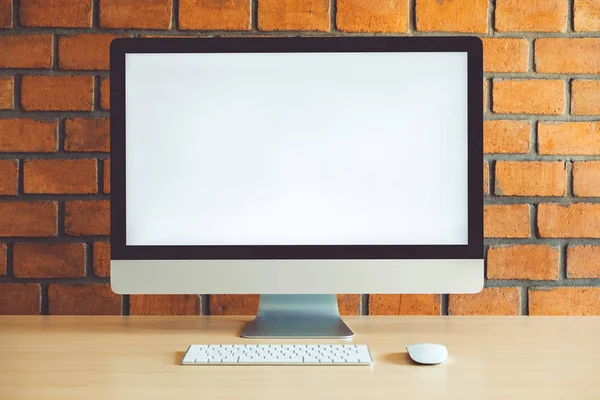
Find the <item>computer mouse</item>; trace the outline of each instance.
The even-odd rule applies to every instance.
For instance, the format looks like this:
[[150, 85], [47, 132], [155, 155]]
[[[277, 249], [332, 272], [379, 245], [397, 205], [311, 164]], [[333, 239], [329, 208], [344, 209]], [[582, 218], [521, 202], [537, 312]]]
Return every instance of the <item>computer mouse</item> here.
[[431, 343], [421, 343], [419, 344], [407, 345], [406, 348], [411, 359], [417, 363], [422, 364], [439, 364], [443, 362], [447, 359], [448, 355], [447, 349], [444, 345]]

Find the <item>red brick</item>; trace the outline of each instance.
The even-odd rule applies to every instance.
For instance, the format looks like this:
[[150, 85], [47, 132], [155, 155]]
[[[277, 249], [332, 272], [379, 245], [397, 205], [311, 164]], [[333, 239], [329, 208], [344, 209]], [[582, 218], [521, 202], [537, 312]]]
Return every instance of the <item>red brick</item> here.
[[564, 162], [509, 161], [497, 161], [495, 169], [496, 175], [495, 190], [497, 194], [507, 196], [564, 196], [566, 192], [566, 167]]
[[100, 26], [107, 28], [130, 28], [153, 29], [171, 29], [172, 0], [100, 0]]
[[575, 115], [595, 115], [600, 114], [600, 81], [588, 80], [575, 80], [572, 84], [571, 113]]
[[538, 150], [540, 154], [584, 155], [600, 155], [600, 122], [578, 122], [556, 123], [552, 122], [544, 123], [540, 122], [538, 126]]
[[407, 32], [408, 28], [408, 2], [405, 0], [337, 0], [337, 5], [336, 24], [338, 29], [342, 31], [353, 32]]
[[94, 276], [103, 277], [110, 277], [110, 243], [104, 242], [95, 242], [93, 245], [93, 266]]
[[535, 63], [537, 72], [548, 73], [594, 74], [600, 74], [600, 38], [540, 38], [535, 41]]
[[511, 154], [518, 153], [528, 153], [530, 146], [530, 121], [503, 120], [492, 120], [488, 121], [484, 121], [484, 153], [507, 153]]
[[558, 287], [560, 288], [545, 289], [541, 288], [535, 289], [529, 289], [529, 315], [550, 315], [557, 316], [574, 315], [578, 316], [593, 315], [600, 315], [600, 288], [596, 287]]
[[484, 72], [526, 72], [528, 68], [528, 44], [525, 39], [515, 38], [483, 38], [484, 58]]
[[483, 184], [484, 188], [483, 190], [485, 195], [489, 194], [489, 165], [487, 161], [485, 161], [483, 167]]
[[40, 121], [29, 119], [0, 119], [0, 152], [41, 152], [45, 153], [56, 152], [57, 148], [57, 120]]
[[0, 243], [0, 276], [5, 275], [6, 275], [7, 267], [7, 247], [5, 243]]
[[95, 201], [67, 201], [65, 205], [65, 231], [67, 235], [74, 236], [103, 235], [110, 235], [110, 203], [106, 200], [97, 200]]
[[197, 295], [130, 295], [130, 315], [198, 315], [200, 312], [200, 297]]
[[22, 278], [76, 278], [85, 276], [85, 247], [83, 243], [16, 243], [13, 247], [13, 265], [15, 277]]
[[449, 315], [520, 315], [520, 297], [519, 288], [485, 288], [480, 292], [476, 294], [451, 294], [449, 297], [448, 310]]
[[109, 194], [110, 194], [111, 190], [110, 183], [110, 159], [106, 159], [103, 163], [104, 172], [102, 173], [104, 174], [103, 179], [103, 189], [104, 193]]
[[499, 31], [523, 31], [546, 32], [561, 32], [566, 29], [567, 19], [567, 0], [529, 0], [525, 1], [517, 0], [497, 0], [495, 14], [495, 28]]
[[20, 0], [19, 11], [20, 24], [24, 26], [35, 27], [69, 27], [74, 28], [78, 27], [83, 28], [92, 26], [92, 0]]
[[84, 194], [97, 193], [97, 164], [96, 159], [55, 160], [47, 159], [42, 160], [29, 160], [24, 163], [24, 193], [53, 194]]
[[0, 209], [0, 236], [9, 237], [49, 237], [56, 236], [57, 232], [57, 218], [58, 210], [56, 202], [48, 201], [13, 201], [9, 202], [2, 202]]
[[48, 292], [49, 304], [49, 313], [52, 315], [117, 315], [121, 314], [121, 296], [114, 293], [107, 284], [82, 284], [78, 285], [60, 284], [50, 284]]
[[389, 294], [371, 294], [369, 297], [369, 315], [440, 315], [440, 296], [436, 294], [409, 294], [405, 295]]
[[561, 80], [548, 80], [536, 79], [534, 80], [494, 80], [493, 85], [493, 112], [498, 113], [527, 114], [562, 114], [564, 109], [564, 82]]
[[584, 245], [582, 246], [569, 246], [567, 250], [567, 277], [577, 279], [593, 279], [600, 278], [600, 246], [588, 245]]
[[546, 204], [539, 204], [538, 209], [538, 230], [541, 237], [548, 238], [600, 238], [600, 204], [588, 204], [582, 203], [568, 204], [561, 204], [550, 203]]
[[360, 310], [361, 296], [353, 294], [338, 294], [337, 296], [338, 304], [338, 308], [341, 315], [360, 315]]
[[179, 9], [179, 28], [185, 30], [246, 30], [250, 29], [250, 0], [231, 0], [227, 1], [217, 0], [180, 0]]
[[74, 118], [72, 119], [67, 119], [65, 123], [65, 139], [64, 146], [66, 151], [77, 152], [110, 152], [110, 124], [109, 119], [100, 119]]
[[89, 76], [26, 76], [22, 78], [22, 102], [23, 108], [27, 111], [33, 111], [37, 110], [44, 111], [91, 111], [93, 104], [93, 77]]
[[0, 77], [0, 109], [14, 109], [13, 103], [14, 97], [14, 81], [13, 77]]
[[530, 227], [529, 206], [526, 204], [512, 204], [508, 205], [484, 205], [484, 236], [490, 238], [528, 238], [530, 235]]
[[600, 161], [590, 161], [586, 162], [575, 162], [573, 165], [573, 191], [576, 196], [583, 197], [600, 197]]
[[258, 312], [259, 297], [258, 295], [211, 295], [209, 299], [209, 315], [254, 315]]
[[12, 0], [0, 0], [0, 28], [10, 28], [13, 26], [12, 21], [13, 17], [12, 10]]
[[41, 290], [39, 284], [15, 283], [0, 283], [0, 315], [36, 315], [40, 314], [40, 309], [41, 303], [40, 296]]
[[62, 36], [59, 40], [59, 63], [60, 69], [73, 70], [108, 70], [110, 66], [109, 63], [109, 48], [111, 41], [121, 36], [101, 34], [80, 34], [72, 36]]
[[258, 26], [261, 31], [278, 31], [289, 30], [312, 31], [328, 31], [330, 27], [329, 20], [329, 0], [258, 0]]
[[102, 78], [100, 86], [100, 106], [102, 110], [109, 110], [110, 108], [110, 79], [108, 78]]
[[574, 29], [577, 31], [592, 32], [596, 32], [600, 31], [600, 2], [597, 0], [575, 0], [574, 7]]
[[487, 260], [487, 279], [513, 279], [536, 280], [558, 280], [559, 256], [559, 249], [555, 247], [543, 245], [527, 245], [493, 246], [488, 249]]
[[18, 165], [18, 160], [0, 160], [0, 195], [16, 195], [17, 193]]
[[0, 36], [0, 68], [51, 68], [53, 60], [52, 35], [46, 34], [29, 34], [25, 35], [10, 35]]
[[456, 32], [479, 33], [485, 33], [487, 30], [487, 18], [488, 0], [473, 0], [451, 1], [429, 0], [416, 0], [416, 24], [417, 30], [422, 31]]

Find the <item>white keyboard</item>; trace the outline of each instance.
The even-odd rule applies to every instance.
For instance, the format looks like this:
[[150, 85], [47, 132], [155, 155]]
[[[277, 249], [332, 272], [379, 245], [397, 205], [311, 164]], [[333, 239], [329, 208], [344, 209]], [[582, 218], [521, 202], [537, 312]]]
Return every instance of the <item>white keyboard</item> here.
[[260, 344], [256, 345], [190, 345], [181, 363], [183, 365], [344, 365], [348, 366], [357, 365], [372, 365], [373, 361], [367, 345], [302, 345], [298, 344], [290, 345]]

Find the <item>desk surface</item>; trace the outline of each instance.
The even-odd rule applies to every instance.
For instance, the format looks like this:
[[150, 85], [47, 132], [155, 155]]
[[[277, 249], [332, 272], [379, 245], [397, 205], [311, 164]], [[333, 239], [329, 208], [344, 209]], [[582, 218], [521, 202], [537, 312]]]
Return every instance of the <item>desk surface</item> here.
[[[578, 399], [600, 399], [600, 317], [345, 317], [346, 322], [357, 333], [352, 343], [369, 345], [376, 364], [372, 367], [179, 366], [179, 362], [189, 344], [214, 343], [294, 343], [302, 340], [257, 341], [237, 337], [247, 317], [18, 317], [0, 316], [0, 399], [184, 399], [188, 398], [219, 399], [385, 399], [392, 398], [427, 399]], [[416, 366], [408, 359], [404, 346], [411, 343], [428, 341], [447, 344], [450, 358], [443, 364], [435, 366]], [[342, 341], [310, 340], [309, 343], [349, 343]]]

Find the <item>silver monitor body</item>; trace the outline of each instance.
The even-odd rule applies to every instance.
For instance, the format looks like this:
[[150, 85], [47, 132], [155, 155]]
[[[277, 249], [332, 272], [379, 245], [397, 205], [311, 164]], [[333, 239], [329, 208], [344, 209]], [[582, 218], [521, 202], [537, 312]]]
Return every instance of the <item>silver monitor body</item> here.
[[[116, 293], [128, 294], [258, 293], [262, 295], [259, 319], [244, 336], [351, 336], [351, 332], [340, 322], [332, 293], [473, 293], [483, 288], [482, 107], [482, 58], [479, 38], [447, 38], [182, 39], [118, 39], [111, 46], [111, 254], [111, 286]], [[310, 327], [310, 320], [335, 321], [328, 331], [326, 323]], [[302, 323], [290, 323], [306, 316]]]

